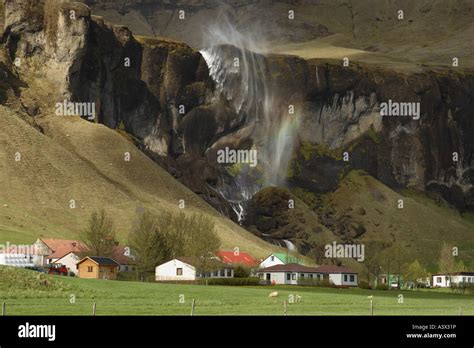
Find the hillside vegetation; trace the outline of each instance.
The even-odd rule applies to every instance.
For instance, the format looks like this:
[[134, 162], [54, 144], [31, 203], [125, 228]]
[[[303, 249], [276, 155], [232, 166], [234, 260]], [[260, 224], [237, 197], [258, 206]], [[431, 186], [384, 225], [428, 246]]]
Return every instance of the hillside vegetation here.
[[[179, 209], [179, 200], [185, 200], [185, 213], [200, 212], [212, 218], [225, 247], [232, 248], [237, 246], [260, 257], [271, 252], [273, 247], [251, 234], [221, 215], [191, 191], [185, 187], [137, 149], [131, 142], [117, 132], [104, 126], [73, 117], [46, 117], [39, 121], [44, 134], [26, 122], [10, 109], [0, 105], [0, 159], [0, 181], [2, 188], [0, 195], [0, 242], [31, 243], [40, 235], [62, 238], [76, 238], [76, 234], [87, 225], [87, 220], [91, 213], [103, 207], [113, 219], [117, 227], [119, 240], [124, 243], [134, 220], [137, 208], [142, 207], [155, 211]], [[125, 151], [130, 153], [130, 162], [124, 160]], [[16, 152], [21, 153], [21, 161], [15, 161]], [[75, 200], [75, 209], [70, 209], [71, 199]]]

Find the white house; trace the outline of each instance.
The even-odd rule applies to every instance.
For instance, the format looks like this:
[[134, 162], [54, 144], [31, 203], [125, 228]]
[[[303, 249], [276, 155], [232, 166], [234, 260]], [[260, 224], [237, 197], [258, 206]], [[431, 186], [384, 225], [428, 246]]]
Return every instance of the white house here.
[[79, 261], [83, 259], [86, 255], [86, 253], [82, 253], [74, 252], [71, 251], [62, 257], [52, 262], [52, 263], [64, 265], [68, 270], [71, 274], [77, 275], [78, 271], [76, 266]]
[[327, 280], [337, 286], [357, 286], [358, 282], [357, 273], [347, 268], [336, 266], [331, 266], [309, 267], [297, 264], [281, 264], [261, 269], [258, 272], [259, 278], [270, 284], [290, 284], [294, 285], [303, 283], [307, 281], [318, 280]]
[[358, 274], [350, 269], [345, 267], [338, 266], [332, 265], [324, 265], [317, 267], [318, 271], [328, 276], [330, 282], [337, 286], [358, 286]]
[[323, 280], [323, 274], [319, 273], [315, 267], [309, 267], [297, 264], [278, 264], [273, 266], [261, 269], [257, 273], [260, 279], [264, 281], [269, 284], [289, 284], [296, 285], [300, 283], [302, 279], [317, 280]]
[[450, 274], [436, 274], [432, 275], [432, 283], [434, 287], [450, 287], [452, 283], [458, 285], [461, 283], [474, 283], [474, 272], [457, 272]]
[[196, 270], [195, 261], [188, 258], [176, 258], [157, 266], [155, 270], [155, 281], [193, 281], [199, 278], [234, 278], [234, 270], [232, 266], [224, 264], [215, 260], [212, 261], [214, 265], [214, 270], [203, 275], [199, 274]]
[[290, 263], [301, 264], [300, 260], [294, 256], [286, 253], [272, 253], [263, 260], [261, 262], [259, 266], [259, 268], [266, 268], [277, 265], [290, 264]]

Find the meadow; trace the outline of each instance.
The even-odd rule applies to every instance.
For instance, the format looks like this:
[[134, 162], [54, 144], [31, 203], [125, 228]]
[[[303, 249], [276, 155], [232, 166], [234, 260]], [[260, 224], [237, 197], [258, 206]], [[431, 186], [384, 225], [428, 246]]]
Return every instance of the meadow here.
[[[287, 300], [287, 315], [371, 315], [370, 301], [373, 301], [374, 315], [474, 315], [474, 296], [468, 295], [454, 294], [445, 289], [432, 289], [411, 291], [350, 289], [341, 289], [295, 286], [269, 286], [243, 287], [150, 283], [80, 279], [71, 277], [49, 276], [30, 271], [5, 269], [0, 267], [0, 302], [5, 302], [6, 315], [92, 315], [92, 307], [96, 302], [96, 315], [191, 315], [192, 299], [196, 299], [194, 315], [284, 315], [284, 301]], [[273, 291], [278, 291], [278, 297], [269, 299], [268, 294]], [[401, 304], [399, 295], [404, 296]], [[297, 294], [301, 299], [296, 302]]]

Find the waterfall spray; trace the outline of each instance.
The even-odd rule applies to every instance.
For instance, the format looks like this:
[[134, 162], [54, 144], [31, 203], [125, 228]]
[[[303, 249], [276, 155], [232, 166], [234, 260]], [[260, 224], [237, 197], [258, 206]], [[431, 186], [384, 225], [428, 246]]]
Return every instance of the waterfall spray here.
[[242, 33], [230, 21], [227, 16], [222, 16], [216, 24], [209, 26], [205, 38], [204, 48], [201, 53], [208, 66], [210, 75], [215, 83], [215, 99], [224, 98], [233, 108], [239, 119], [239, 124], [252, 127], [251, 139], [258, 152], [260, 171], [260, 180], [256, 180], [255, 175], [249, 170], [244, 170], [235, 177], [232, 184], [222, 188], [219, 192], [232, 206], [240, 221], [244, 216], [245, 202], [249, 200], [262, 188], [268, 186], [283, 186], [286, 182], [287, 168], [292, 154], [295, 130], [297, 125], [297, 115], [289, 115], [287, 102], [278, 97], [265, 54], [265, 44], [263, 40], [257, 38], [251, 33]]

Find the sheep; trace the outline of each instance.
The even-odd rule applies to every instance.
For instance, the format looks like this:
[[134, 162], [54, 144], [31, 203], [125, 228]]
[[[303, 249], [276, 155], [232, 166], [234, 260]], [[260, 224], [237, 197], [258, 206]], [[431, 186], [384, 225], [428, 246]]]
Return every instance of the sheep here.
[[268, 297], [270, 298], [275, 297], [279, 296], [278, 295], [278, 292], [271, 292]]

